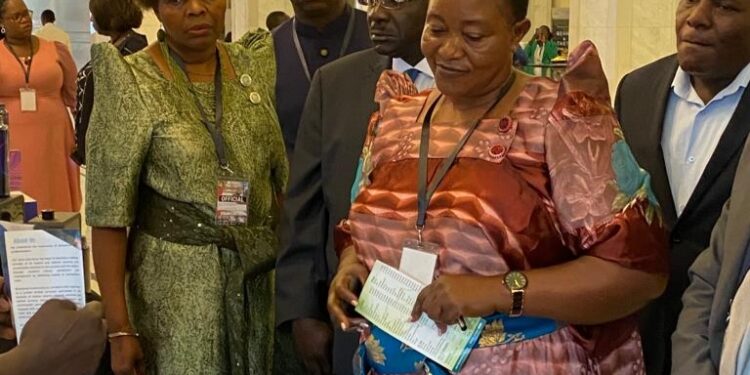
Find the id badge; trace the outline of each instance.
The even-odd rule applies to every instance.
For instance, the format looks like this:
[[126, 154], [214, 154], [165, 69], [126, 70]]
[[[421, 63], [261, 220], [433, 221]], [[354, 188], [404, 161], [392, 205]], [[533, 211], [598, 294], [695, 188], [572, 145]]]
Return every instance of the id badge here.
[[27, 88], [20, 88], [21, 110], [23, 112], [37, 112], [37, 98], [35, 89]]
[[402, 248], [402, 253], [399, 268], [400, 271], [404, 273], [423, 284], [428, 285], [433, 282], [435, 270], [437, 265], [439, 245], [427, 242], [420, 243], [415, 240], [406, 240]]
[[248, 205], [249, 197], [249, 182], [244, 180], [221, 178], [217, 182], [216, 198], [217, 196], [215, 221], [217, 225], [227, 226], [244, 225], [248, 222], [249, 209]]

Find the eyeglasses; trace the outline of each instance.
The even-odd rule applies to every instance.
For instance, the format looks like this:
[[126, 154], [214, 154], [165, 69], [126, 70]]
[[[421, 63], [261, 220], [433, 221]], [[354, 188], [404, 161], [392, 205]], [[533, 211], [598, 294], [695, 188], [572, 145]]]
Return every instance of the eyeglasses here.
[[26, 19], [32, 20], [33, 16], [33, 11], [29, 10], [25, 10], [27, 11], [22, 11], [14, 14], [10, 14], [6, 16], [7, 18], [5, 19], [8, 19], [16, 23], [19, 23]]
[[379, 5], [387, 9], [396, 9], [411, 1], [412, 0], [357, 0], [360, 5], [369, 7], [373, 8]]

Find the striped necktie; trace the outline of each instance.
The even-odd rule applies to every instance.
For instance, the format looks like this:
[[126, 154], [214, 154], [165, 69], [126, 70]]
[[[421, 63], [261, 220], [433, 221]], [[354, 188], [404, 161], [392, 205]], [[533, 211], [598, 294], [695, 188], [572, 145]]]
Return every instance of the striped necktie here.
[[410, 69], [409, 69], [404, 72], [412, 81], [412, 82], [416, 83], [416, 81], [419, 76], [420, 72], [418, 69], [412, 68]]

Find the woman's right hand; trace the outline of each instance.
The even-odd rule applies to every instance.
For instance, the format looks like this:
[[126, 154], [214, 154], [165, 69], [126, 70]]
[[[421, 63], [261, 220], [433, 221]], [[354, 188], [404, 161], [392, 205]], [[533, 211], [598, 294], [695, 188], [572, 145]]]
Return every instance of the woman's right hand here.
[[110, 340], [111, 354], [111, 366], [115, 375], [146, 375], [145, 368], [144, 357], [139, 340], [135, 337], [126, 336], [115, 338]]
[[329, 291], [327, 304], [329, 312], [336, 323], [340, 324], [342, 330], [348, 330], [352, 325], [352, 321], [353, 317], [347, 315], [345, 309], [349, 306], [357, 307], [359, 289], [363, 286], [369, 274], [368, 269], [358, 259], [354, 247], [349, 247], [342, 252], [339, 265], [337, 272], [332, 281]]

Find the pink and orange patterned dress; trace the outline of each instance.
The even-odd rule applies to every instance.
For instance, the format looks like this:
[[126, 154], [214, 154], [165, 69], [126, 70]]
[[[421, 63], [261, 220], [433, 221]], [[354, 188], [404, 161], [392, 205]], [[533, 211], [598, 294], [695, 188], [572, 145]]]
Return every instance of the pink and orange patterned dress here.
[[[596, 257], [628, 268], [656, 274], [667, 274], [666, 245], [659, 206], [651, 191], [648, 174], [639, 167], [625, 142], [610, 103], [607, 85], [595, 47], [587, 41], [571, 55], [569, 68], [560, 83], [544, 78], [529, 79], [507, 117], [483, 119], [429, 203], [425, 240], [440, 245], [437, 274], [497, 276], [512, 270], [526, 270], [557, 265], [585, 256]], [[354, 244], [360, 260], [370, 269], [377, 259], [398, 268], [403, 242], [416, 236], [418, 166], [422, 112], [438, 97], [437, 90], [417, 94], [402, 75], [386, 71], [379, 83], [376, 97], [382, 109], [373, 116], [362, 157], [361, 174], [349, 218], [338, 227], [339, 245]], [[529, 339], [522, 335], [510, 338], [500, 322], [488, 325], [460, 374], [644, 374], [640, 340], [635, 319], [630, 317], [597, 326], [574, 326], [560, 321], [553, 332]], [[408, 364], [409, 370], [387, 370], [389, 363], [403, 362], [406, 350], [385, 351], [378, 336], [365, 337], [361, 350], [366, 360], [360, 373], [381, 374], [409, 373], [420, 374], [433, 373], [425, 363]], [[433, 176], [441, 161], [452, 151], [469, 124], [432, 123], [427, 176]]]

